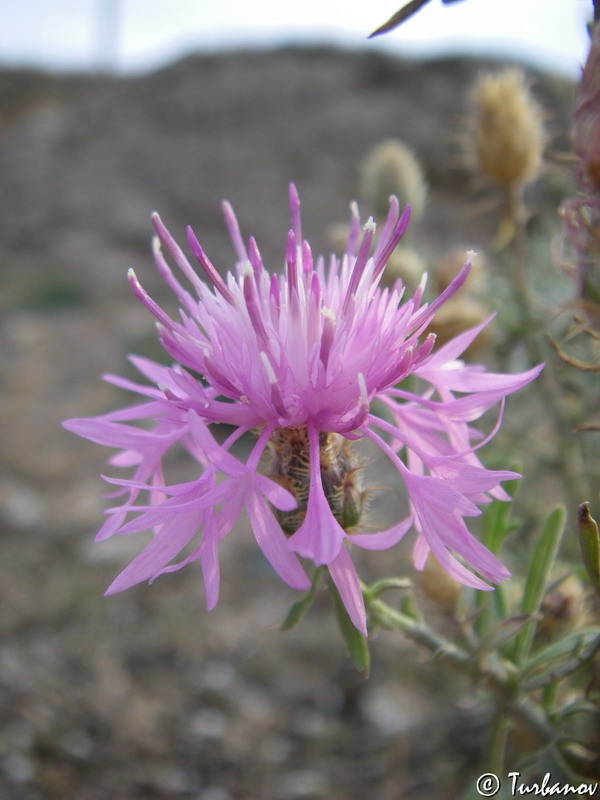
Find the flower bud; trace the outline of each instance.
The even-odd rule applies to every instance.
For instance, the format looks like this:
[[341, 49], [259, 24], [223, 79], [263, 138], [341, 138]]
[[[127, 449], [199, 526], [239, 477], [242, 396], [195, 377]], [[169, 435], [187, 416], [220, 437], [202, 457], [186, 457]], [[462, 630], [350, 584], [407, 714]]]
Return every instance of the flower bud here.
[[[295, 495], [298, 507], [290, 512], [274, 509], [279, 522], [285, 534], [290, 536], [298, 530], [304, 519], [306, 513], [310, 483], [310, 470], [308, 434], [305, 427], [276, 429], [269, 442], [268, 453], [263, 474], [279, 483]], [[349, 529], [359, 524], [365, 504], [365, 493], [362, 489], [361, 471], [349, 441], [340, 435], [322, 432], [319, 437], [321, 478], [324, 492], [333, 515], [343, 529]]]
[[368, 208], [372, 209], [377, 219], [384, 219], [387, 213], [390, 195], [394, 195], [398, 198], [401, 208], [410, 203], [411, 208], [411, 217], [413, 221], [421, 216], [425, 207], [427, 195], [427, 187], [421, 166], [411, 149], [399, 140], [390, 139], [383, 141], [374, 147], [365, 159], [362, 169], [363, 194]]
[[524, 72], [517, 68], [507, 68], [497, 73], [484, 73], [479, 76], [472, 93], [472, 109], [470, 145], [476, 166], [489, 181], [506, 189], [527, 185], [537, 176], [540, 168], [545, 136], [540, 108], [530, 92]]
[[421, 587], [426, 597], [432, 601], [445, 612], [449, 613], [453, 612], [462, 586], [450, 576], [446, 572], [435, 558], [430, 554], [421, 575]]
[[596, 591], [600, 593], [600, 540], [598, 527], [589, 510], [589, 503], [585, 502], [578, 507], [577, 522], [577, 529], [582, 558], [587, 572]]

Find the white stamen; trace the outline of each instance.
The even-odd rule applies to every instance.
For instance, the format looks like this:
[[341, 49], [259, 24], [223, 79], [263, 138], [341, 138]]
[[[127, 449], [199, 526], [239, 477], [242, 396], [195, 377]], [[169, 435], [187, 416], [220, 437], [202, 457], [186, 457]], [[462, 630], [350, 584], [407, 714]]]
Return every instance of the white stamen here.
[[159, 237], [156, 235], [152, 237], [152, 247], [153, 253], [157, 254], [161, 252], [161, 243]]
[[363, 227], [365, 231], [369, 230], [375, 232], [377, 227], [375, 222], [372, 216], [371, 215]]
[[262, 350], [260, 354], [267, 376], [268, 380], [271, 385], [275, 384], [277, 381], [275, 373], [266, 353]]
[[323, 306], [321, 308], [321, 314], [326, 317], [330, 319], [334, 322], [336, 321], [336, 318], [334, 313], [330, 308]]

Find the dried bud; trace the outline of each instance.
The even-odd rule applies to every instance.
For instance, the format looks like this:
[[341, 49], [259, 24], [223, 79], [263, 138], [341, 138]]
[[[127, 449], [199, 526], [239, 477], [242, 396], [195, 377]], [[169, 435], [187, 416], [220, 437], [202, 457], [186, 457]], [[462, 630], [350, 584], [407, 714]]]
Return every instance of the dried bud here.
[[420, 164], [411, 149], [398, 140], [389, 139], [381, 142], [370, 152], [363, 163], [362, 172], [363, 193], [368, 207], [379, 220], [385, 218], [388, 208], [390, 195], [396, 195], [402, 207], [410, 203], [412, 220], [418, 219], [424, 211], [427, 195], [427, 187]]
[[507, 189], [528, 184], [537, 176], [540, 168], [545, 137], [541, 110], [530, 92], [524, 72], [517, 68], [508, 68], [496, 73], [484, 73], [479, 76], [472, 94], [472, 110], [470, 148], [477, 167], [489, 181]]
[[542, 618], [538, 624], [538, 635], [553, 637], [560, 633], [562, 634], [580, 627], [586, 622], [585, 607], [586, 590], [578, 579], [570, 575], [544, 597], [541, 607]]
[[421, 586], [424, 594], [444, 611], [448, 613], [453, 613], [462, 586], [454, 580], [441, 566], [437, 560], [430, 554], [427, 560], [421, 576]]

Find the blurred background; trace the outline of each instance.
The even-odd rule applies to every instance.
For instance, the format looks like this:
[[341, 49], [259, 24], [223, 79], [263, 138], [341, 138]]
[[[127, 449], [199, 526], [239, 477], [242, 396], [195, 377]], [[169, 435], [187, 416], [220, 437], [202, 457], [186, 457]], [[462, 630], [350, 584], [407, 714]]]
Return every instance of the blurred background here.
[[[0, 797], [18, 800], [141, 800], [178, 797], [199, 800], [378, 800], [456, 798], [477, 769], [486, 712], [464, 683], [440, 672], [401, 638], [380, 634], [372, 641], [373, 673], [368, 682], [353, 671], [325, 597], [319, 598], [301, 627], [285, 635], [276, 630], [294, 596], [270, 571], [243, 525], [224, 542], [222, 595], [218, 608], [206, 615], [199, 569], [194, 566], [118, 596], [103, 598], [103, 589], [141, 547], [142, 536], [92, 543], [106, 503], [98, 474], [105, 471], [107, 452], [60, 429], [61, 419], [104, 413], [133, 400], [99, 379], [104, 372], [134, 376], [125, 355], [135, 353], [162, 360], [151, 319], [129, 293], [124, 274], [132, 265], [144, 285], [172, 311], [174, 307], [153, 273], [149, 214], [156, 208], [179, 241], [191, 223], [212, 261], [226, 269], [234, 262], [218, 206], [224, 197], [234, 204], [245, 236], [254, 234], [271, 269], [281, 265], [288, 222], [287, 183], [296, 181], [303, 204], [304, 231], [315, 252], [330, 252], [347, 220], [349, 200], [358, 198], [365, 216], [372, 213], [364, 176], [365, 159], [382, 140], [400, 139], [416, 153], [429, 188], [426, 210], [409, 235], [422, 264], [457, 263], [466, 249], [479, 250], [496, 289], [502, 284], [490, 243], [498, 230], [498, 210], [469, 170], [463, 143], [469, 88], [482, 68], [522, 62], [545, 112], [551, 154], [566, 153], [575, 82], [587, 49], [586, 23], [592, 4], [581, 0], [467, 0], [449, 6], [434, 0], [402, 29], [375, 41], [365, 37], [398, 9], [399, 2], [344, 3], [327, 0], [297, 4], [120, 0], [0, 2], [0, 275], [1, 287], [0, 430]], [[572, 189], [570, 172], [552, 157], [528, 201], [536, 208], [531, 231], [540, 249], [538, 282], [557, 298], [571, 292], [548, 254], [558, 205]], [[525, 400], [515, 428], [502, 435], [505, 452], [518, 451], [526, 476], [535, 472], [536, 446], [550, 451]], [[396, 555], [364, 558], [365, 575], [411, 574], [405, 549]], [[530, 477], [529, 492], [544, 505], [544, 491], [560, 495], [556, 471]], [[501, 336], [489, 345], [489, 359], [509, 369], [522, 368], [518, 351], [506, 365], [507, 340]], [[389, 491], [380, 502], [383, 521], [394, 499]]]

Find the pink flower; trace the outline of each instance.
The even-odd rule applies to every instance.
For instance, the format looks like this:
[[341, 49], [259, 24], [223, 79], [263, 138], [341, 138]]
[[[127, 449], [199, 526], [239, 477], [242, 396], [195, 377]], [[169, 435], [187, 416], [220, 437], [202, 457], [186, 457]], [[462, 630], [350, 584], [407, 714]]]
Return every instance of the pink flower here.
[[[377, 550], [393, 547], [413, 526], [416, 530], [415, 565], [421, 569], [430, 550], [453, 578], [482, 590], [509, 577], [509, 571], [469, 531], [463, 518], [480, 514], [479, 506], [492, 496], [507, 499], [500, 481], [520, 477], [513, 472], [485, 470], [476, 456], [473, 442], [482, 436], [469, 425], [491, 407], [536, 377], [541, 366], [517, 375], [487, 373], [483, 366], [465, 365], [459, 357], [487, 322], [462, 334], [434, 352], [435, 334], [425, 334], [438, 308], [462, 286], [471, 265], [467, 263], [444, 292], [430, 304], [422, 302], [424, 281], [412, 298], [403, 301], [404, 289], [399, 281], [391, 291], [378, 285], [386, 263], [408, 225], [409, 211], [400, 214], [397, 199], [391, 198], [389, 216], [375, 245], [375, 224], [369, 219], [361, 233], [358, 213], [354, 209], [346, 254], [340, 259], [332, 257], [328, 269], [321, 257], [314, 263], [309, 244], [302, 239], [298, 195], [293, 184], [290, 188], [292, 229], [287, 236], [284, 276], [267, 272], [253, 238], [245, 245], [230, 205], [224, 204], [224, 215], [237, 256], [236, 274], [222, 278], [188, 228], [189, 247], [209, 282], [202, 282], [157, 215], [154, 254], [158, 270], [181, 304], [179, 319], [172, 319], [150, 298], [131, 271], [128, 279], [135, 295], [157, 319], [161, 344], [175, 363], [171, 368], [133, 356], [132, 363], [152, 385], [137, 384], [111, 375], [105, 379], [145, 397], [140, 404], [98, 417], [66, 421], [65, 428], [94, 441], [121, 449], [111, 462], [115, 466], [135, 468], [131, 479], [107, 478], [127, 500], [109, 511], [97, 538], [154, 529], [154, 538], [108, 588], [111, 594], [199, 559], [203, 573], [208, 609], [217, 603], [219, 587], [218, 547], [244, 508], [260, 548], [277, 573], [292, 587], [303, 591], [311, 585], [300, 559], [327, 566], [355, 626], [366, 634], [365, 606], [348, 545]], [[363, 437], [373, 440], [397, 469], [406, 489], [408, 514], [393, 527], [380, 533], [355, 533], [362, 501], [347, 441]], [[175, 443], [183, 447], [199, 464], [199, 475], [189, 483], [169, 485], [163, 476], [162, 457]], [[230, 453], [233, 443], [250, 430], [257, 436], [245, 463]], [[194, 295], [184, 288], [165, 262], [163, 247], [194, 290]], [[235, 429], [221, 445], [214, 438], [212, 425], [226, 422]], [[429, 387], [419, 393], [403, 389], [403, 380], [412, 375]], [[188, 554], [178, 564], [172, 561], [185, 549]], [[270, 472], [265, 466], [265, 454], [271, 453]], [[149, 428], [135, 424], [150, 419]], [[143, 492], [149, 500], [137, 502]]]

